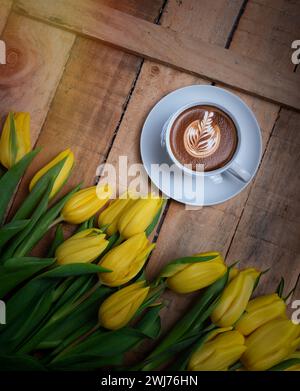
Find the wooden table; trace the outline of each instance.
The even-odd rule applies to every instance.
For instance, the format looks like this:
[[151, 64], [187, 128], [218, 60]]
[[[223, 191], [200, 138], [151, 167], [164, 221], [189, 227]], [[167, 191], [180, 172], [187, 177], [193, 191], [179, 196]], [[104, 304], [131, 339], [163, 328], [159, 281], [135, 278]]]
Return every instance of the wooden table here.
[[[76, 154], [76, 167], [68, 184], [69, 188], [83, 179], [85, 185], [93, 185], [97, 166], [104, 161], [115, 163], [120, 155], [128, 155], [130, 162], [140, 162], [139, 143], [141, 127], [149, 111], [160, 98], [178, 87], [211, 82], [196, 76], [203, 71], [194, 64], [184, 64], [184, 57], [177, 58], [170, 46], [170, 57], [157, 49], [159, 41], [146, 48], [143, 57], [129, 53], [145, 49], [132, 35], [132, 25], [122, 32], [124, 50], [116, 47], [109, 29], [113, 25], [112, 34], [118, 29], [115, 21], [126, 20], [129, 14], [144, 22], [136, 22], [145, 34], [152, 29], [145, 21], [161, 25], [154, 28], [153, 34], [177, 34], [173, 38], [184, 36], [183, 45], [209, 43], [220, 57], [215, 58], [217, 79], [231, 85], [234, 79], [225, 80], [226, 61], [234, 59], [239, 67], [238, 90], [232, 88], [253, 110], [261, 126], [263, 138], [263, 156], [256, 179], [238, 196], [224, 204], [187, 212], [181, 204], [169, 200], [155, 235], [157, 245], [148, 265], [148, 274], [150, 278], [157, 274], [164, 264], [177, 257], [202, 251], [217, 250], [222, 252], [229, 263], [239, 259], [242, 267], [253, 265], [261, 269], [272, 268], [263, 278], [259, 292], [270, 292], [274, 290], [281, 276], [285, 277], [288, 289], [294, 285], [300, 271], [300, 115], [296, 98], [300, 90], [294, 87], [289, 94], [277, 87], [291, 80], [297, 83], [299, 70], [291, 61], [291, 42], [300, 38], [300, 0], [121, 0], [54, 0], [63, 5], [54, 9], [61, 17], [53, 15], [52, 1], [26, 0], [0, 0], [0, 36], [7, 44], [8, 64], [0, 69], [0, 114], [5, 114], [8, 110], [29, 111], [32, 116], [32, 139], [34, 144], [45, 147], [21, 183], [16, 206], [27, 190], [28, 182], [34, 172], [57, 153], [69, 146]], [[163, 315], [165, 328], [175, 322], [190, 301], [190, 297], [168, 294], [169, 303]], [[275, 84], [264, 88], [262, 75], [256, 74], [261, 83], [248, 83], [240, 61], [249, 61], [249, 69], [270, 69]], [[93, 21], [103, 5], [106, 15], [103, 30], [94, 29]], [[72, 24], [78, 12], [82, 14], [85, 26]], [[272, 87], [277, 100], [283, 104], [271, 102]], [[116, 10], [126, 14], [122, 20]], [[108, 6], [114, 10], [110, 19], [109, 12]], [[281, 72], [280, 84], [275, 76]], [[201, 52], [198, 57], [201, 63]]]

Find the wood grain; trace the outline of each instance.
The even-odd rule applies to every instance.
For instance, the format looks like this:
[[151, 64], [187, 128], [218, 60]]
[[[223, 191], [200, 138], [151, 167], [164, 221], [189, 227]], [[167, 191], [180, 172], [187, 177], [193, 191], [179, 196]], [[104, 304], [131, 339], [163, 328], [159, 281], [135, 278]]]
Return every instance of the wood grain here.
[[[15, 205], [17, 207], [26, 193], [29, 181], [34, 173], [47, 162], [65, 148], [70, 147], [75, 154], [76, 162], [71, 178], [64, 190], [66, 191], [81, 181], [84, 185], [91, 185], [95, 181], [97, 167], [106, 156], [132, 86], [141, 63], [141, 59], [113, 48], [106, 46], [99, 42], [81, 37], [77, 37], [64, 73], [54, 98], [42, 131], [37, 142], [37, 146], [46, 146], [43, 153], [34, 161], [23, 180]], [[124, 7], [127, 12], [143, 17], [146, 8], [148, 19], [154, 21], [159, 13], [162, 1], [158, 0], [151, 2], [151, 8], [146, 0], [137, 2], [127, 1], [118, 2], [109, 0], [109, 4], [120, 8]], [[102, 0], [100, 4], [106, 4], [107, 0]], [[32, 24], [32, 19], [26, 19]]]
[[[189, 255], [199, 251], [220, 250], [224, 255], [229, 252], [226, 262], [230, 263], [237, 259], [241, 259], [241, 268], [249, 264], [253, 264], [263, 269], [267, 267], [269, 260], [263, 250], [264, 243], [249, 238], [248, 245], [250, 252], [239, 247], [240, 253], [228, 250], [239, 244], [239, 240], [233, 240], [242, 213], [245, 207], [252, 184], [235, 198], [221, 205], [196, 211], [185, 211], [184, 206], [172, 201], [168, 210], [159, 235], [156, 248], [151, 258], [147, 268], [148, 277], [154, 277], [164, 265], [174, 258], [184, 255]], [[159, 65], [146, 61], [144, 65], [136, 87], [108, 160], [116, 163], [118, 156], [122, 154], [129, 155], [130, 161], [139, 161], [138, 143], [143, 122], [149, 110], [155, 102], [172, 89], [185, 85], [204, 82], [198, 78], [189, 79], [187, 75]], [[279, 107], [275, 105], [244, 94], [239, 94], [255, 113], [262, 130], [264, 148], [267, 146], [273, 127], [278, 115]], [[163, 314], [163, 322], [165, 330], [173, 324], [190, 304], [192, 297], [176, 295], [167, 293], [168, 305]], [[276, 41], [269, 43], [273, 47], [268, 51], [260, 51], [256, 44], [256, 56], [271, 62], [281, 54], [282, 46]], [[289, 272], [284, 265], [278, 265], [274, 258], [274, 265], [280, 266], [276, 274], [269, 274], [264, 277], [264, 282], [266, 289], [275, 288], [278, 281], [278, 274], [284, 274], [289, 280]], [[258, 34], [262, 42], [266, 30], [271, 31], [275, 29], [273, 17], [267, 26], [260, 32], [255, 24], [251, 25], [253, 30], [247, 34]], [[170, 6], [174, 16], [181, 6], [175, 1], [170, 3], [166, 10], [166, 19], [170, 14]], [[238, 39], [234, 37], [232, 44], [235, 51], [244, 50], [244, 40], [240, 45]], [[188, 26], [193, 26], [192, 19], [196, 18], [192, 11], [184, 16], [189, 20]], [[216, 18], [204, 24], [211, 27], [222, 22]], [[244, 15], [246, 19], [251, 17], [251, 10], [246, 10]], [[284, 254], [284, 249], [277, 249], [277, 254]], [[176, 23], [170, 28], [177, 29]], [[163, 26], [165, 22], [165, 15], [162, 20]], [[285, 35], [286, 40], [290, 39], [289, 35]], [[227, 36], [222, 43], [226, 44]], [[201, 33], [196, 30], [193, 34]], [[248, 50], [252, 50], [250, 43]], [[189, 6], [192, 10], [192, 1]], [[212, 3], [207, 2], [207, 7]], [[169, 18], [168, 23], [172, 23]]]
[[8, 17], [11, 9], [12, 4], [12, 0], [1, 0], [0, 7], [0, 33], [2, 33], [2, 31], [4, 28]]
[[[254, 265], [262, 270], [271, 269], [264, 277], [256, 294], [269, 293], [275, 289], [281, 276], [285, 277], [287, 293], [294, 285], [300, 272], [299, 233], [300, 200], [299, 195], [300, 186], [299, 181], [299, 131], [300, 121], [299, 114], [289, 110], [282, 109], [278, 118], [280, 107], [240, 93], [241, 98], [249, 105], [256, 115], [262, 130], [264, 150], [267, 147], [256, 181], [235, 198], [221, 205], [205, 208], [200, 211], [188, 212], [178, 203], [171, 203], [158, 238], [157, 247], [147, 268], [149, 278], [157, 275], [163, 264], [168, 263], [170, 259], [200, 251], [218, 250], [227, 255], [227, 264], [240, 259], [240, 268]], [[270, 62], [279, 58], [284, 46], [287, 47], [297, 26], [290, 24], [284, 16], [291, 3], [276, 2], [277, 7], [270, 10], [270, 2], [259, 3], [261, 18], [271, 12], [270, 19], [261, 20], [261, 31], [257, 26], [257, 15], [256, 2], [250, 2], [239, 24], [230, 48], [237, 51], [241, 50], [247, 55], [249, 53]], [[167, 293], [168, 306], [163, 312], [164, 331], [177, 321], [193, 300], [193, 296], [185, 296]], [[285, 26], [281, 25], [282, 37], [276, 40], [277, 21], [285, 18]], [[290, 69], [289, 58], [281, 61], [280, 67]], [[292, 299], [300, 299], [300, 283]], [[248, 39], [247, 46], [244, 38], [245, 33], [248, 37], [253, 37], [253, 47]], [[251, 29], [246, 32], [245, 22]], [[263, 40], [267, 38], [267, 45]]]
[[[265, 276], [259, 292], [269, 292], [274, 289], [281, 276], [285, 277], [287, 290], [293, 287], [300, 272], [299, 262], [300, 252], [299, 241], [300, 205], [299, 192], [300, 188], [299, 177], [299, 138], [298, 131], [300, 124], [300, 118], [299, 114], [287, 109], [281, 109], [266, 150], [264, 158], [250, 193], [248, 201], [243, 211], [242, 216], [228, 254], [230, 259], [241, 259], [244, 264], [254, 264], [263, 269], [272, 268], [270, 272]], [[282, 0], [271, 1], [261, 0], [249, 3], [232, 43], [234, 50], [241, 46], [241, 50], [247, 55], [260, 55], [256, 48], [259, 42], [264, 55], [283, 69], [291, 69], [289, 44], [299, 32], [299, 3]], [[245, 48], [245, 36], [252, 37], [253, 44]], [[263, 15], [268, 13], [268, 29], [263, 20]], [[257, 25], [262, 25], [261, 29], [257, 30]]]
[[[101, 7], [93, 0], [83, 0], [72, 1], [53, 0], [49, 2], [41, 2], [37, 0], [18, 0], [16, 8], [19, 11], [89, 37], [94, 38], [143, 57], [164, 63], [175, 68], [196, 74], [209, 79], [264, 98], [270, 101], [300, 110], [300, 78], [293, 73], [283, 72], [275, 67], [276, 64], [253, 59], [237, 52], [229, 51], [199, 39], [192, 39], [189, 35], [159, 26], [101, 5]], [[190, 34], [190, 27], [186, 33]]]
[[300, 225], [300, 200], [299, 196], [300, 182], [299, 174], [300, 166], [300, 140], [293, 136], [300, 125], [300, 116], [287, 110], [282, 110], [269, 143], [263, 162], [243, 214], [230, 250], [229, 256], [266, 268], [271, 267], [269, 274], [265, 279], [265, 283], [261, 287], [261, 291], [267, 292], [272, 289], [274, 280], [278, 281], [284, 275], [287, 285], [287, 289], [291, 289], [294, 285], [300, 272], [300, 243], [299, 239]]
[[[206, 209], [206, 216], [200, 221], [202, 210], [195, 212], [185, 211], [184, 206], [172, 201], [158, 239], [157, 246], [151, 258], [147, 268], [147, 276], [152, 279], [167, 262], [181, 255], [188, 255], [199, 249], [201, 244], [204, 251], [215, 247], [222, 250], [224, 246], [228, 246], [234, 231], [233, 221], [237, 220], [232, 213], [226, 214], [222, 211], [211, 208]], [[168, 93], [177, 88], [193, 84], [207, 83], [202, 79], [150, 61], [145, 61], [138, 80], [114, 143], [107, 160], [110, 163], [116, 165], [120, 155], [128, 156], [129, 164], [140, 162], [139, 142], [142, 125], [147, 115], [156, 102]], [[218, 44], [225, 46], [231, 29], [231, 25], [235, 19], [243, 2], [235, 3], [235, 13], [231, 7], [227, 7], [229, 1], [223, 0], [218, 2], [219, 6], [215, 8], [216, 12], [208, 12], [210, 19], [201, 27], [205, 32], [199, 30], [197, 24], [198, 14], [193, 11], [193, 7], [197, 5], [198, 1], [194, 0], [185, 3], [190, 12], [185, 12], [184, 20], [188, 20], [188, 26], [191, 26], [190, 34], [196, 37], [205, 34], [214, 44], [214, 37], [218, 40]], [[191, 303], [192, 296], [186, 295], [182, 296], [169, 292], [164, 296], [168, 303], [162, 314], [164, 331], [168, 329], [182, 314]], [[171, 19], [175, 18], [171, 27], [175, 30], [180, 29], [182, 17], [174, 17], [181, 12], [181, 5], [175, 0], [168, 3], [162, 18], [162, 25], [172, 23]], [[220, 35], [216, 36], [209, 31], [214, 31], [224, 23], [224, 19], [228, 20], [228, 30], [221, 41]], [[208, 218], [211, 223], [207, 236], [203, 237], [199, 231], [199, 224], [205, 232], [204, 220]], [[203, 14], [211, 8], [211, 1], [202, 1]], [[223, 232], [228, 227], [232, 227], [225, 236]], [[224, 8], [224, 14], [220, 13], [219, 8]], [[213, 243], [208, 242], [213, 239]]]
[[2, 39], [6, 42], [7, 56], [7, 64], [1, 66], [0, 79], [0, 114], [5, 115], [9, 110], [22, 111], [28, 111], [31, 115], [31, 131], [32, 143], [34, 144], [37, 138], [50, 106], [52, 98], [59, 82], [74, 41], [74, 35], [69, 32], [63, 31], [40, 22], [31, 20], [23, 16], [11, 13], [7, 21], [5, 29], [2, 35]]

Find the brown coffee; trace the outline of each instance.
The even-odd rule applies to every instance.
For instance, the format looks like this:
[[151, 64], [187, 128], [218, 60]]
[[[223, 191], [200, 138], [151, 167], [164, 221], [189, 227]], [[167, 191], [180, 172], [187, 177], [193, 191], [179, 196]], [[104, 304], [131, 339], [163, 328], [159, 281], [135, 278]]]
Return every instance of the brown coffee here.
[[236, 150], [238, 142], [238, 137], [235, 125], [231, 118], [224, 112], [216, 107], [205, 105], [197, 105], [183, 111], [175, 120], [170, 131], [170, 143], [171, 149], [176, 159], [183, 165], [188, 164], [192, 165], [193, 170], [197, 170], [197, 164], [204, 164], [204, 171], [212, 171], [220, 168], [227, 164], [232, 158]]

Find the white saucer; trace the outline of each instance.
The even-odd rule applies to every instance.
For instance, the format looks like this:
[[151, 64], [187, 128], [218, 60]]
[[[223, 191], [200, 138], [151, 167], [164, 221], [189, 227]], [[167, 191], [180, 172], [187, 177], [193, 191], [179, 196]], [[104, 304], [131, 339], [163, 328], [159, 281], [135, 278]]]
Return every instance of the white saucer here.
[[[230, 199], [242, 191], [250, 182], [253, 178], [258, 168], [261, 157], [262, 147], [261, 132], [257, 121], [253, 113], [247, 105], [237, 96], [223, 89], [217, 87], [204, 85], [192, 85], [174, 91], [163, 98], [154, 106], [147, 117], [142, 130], [140, 143], [141, 155], [143, 163], [147, 173], [153, 182], [166, 196], [174, 199], [179, 202], [189, 205], [198, 206], [202, 205], [205, 206], [218, 204]], [[176, 196], [159, 181], [156, 176], [151, 173], [151, 164], [172, 164], [165, 150], [161, 145], [161, 132], [164, 125], [171, 115], [183, 106], [193, 102], [198, 102], [203, 100], [206, 104], [219, 105], [225, 108], [239, 124], [243, 139], [242, 143], [236, 157], [236, 161], [251, 174], [250, 180], [246, 183], [239, 180], [226, 171], [223, 175], [223, 183], [216, 183], [204, 176], [204, 190], [203, 199], [200, 204], [198, 200], [193, 200], [186, 198], [183, 191], [181, 196]]]

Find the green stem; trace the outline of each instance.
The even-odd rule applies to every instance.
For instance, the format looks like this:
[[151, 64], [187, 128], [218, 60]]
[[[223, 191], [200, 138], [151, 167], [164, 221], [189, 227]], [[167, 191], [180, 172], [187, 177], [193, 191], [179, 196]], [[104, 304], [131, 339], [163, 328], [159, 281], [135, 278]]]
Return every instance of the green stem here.
[[53, 221], [49, 226], [48, 229], [50, 229], [56, 225], [64, 221], [63, 217], [61, 215]]
[[59, 353], [50, 363], [51, 364], [55, 362], [60, 358], [66, 353], [73, 348], [83, 341], [92, 334], [96, 331], [101, 327], [100, 323], [97, 323], [97, 324], [84, 334], [78, 338], [68, 346]]

